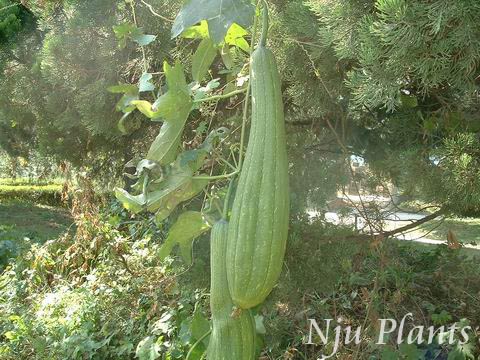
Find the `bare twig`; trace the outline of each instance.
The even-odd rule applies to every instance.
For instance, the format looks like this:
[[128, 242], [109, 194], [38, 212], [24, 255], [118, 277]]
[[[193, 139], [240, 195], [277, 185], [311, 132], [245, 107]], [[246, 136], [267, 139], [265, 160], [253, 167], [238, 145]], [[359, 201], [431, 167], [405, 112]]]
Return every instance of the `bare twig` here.
[[152, 5], [147, 3], [143, 0], [140, 0], [142, 4], [144, 4], [154, 16], [158, 17], [163, 20], [168, 22], [172, 23], [175, 21], [172, 19], [170, 19], [164, 16], [163, 16], [155, 11]]
[[362, 209], [361, 211], [350, 199], [350, 201], [352, 204], [363, 217], [367, 223], [370, 229], [371, 234], [373, 235], [376, 228], [369, 218], [367, 213], [365, 204], [364, 203], [357, 183], [355, 179], [355, 174], [349, 160], [350, 155], [348, 150], [339, 136], [335, 129], [332, 125], [328, 119], [326, 119], [327, 124], [337, 140], [338, 143], [342, 150], [343, 150], [344, 154], [348, 159], [346, 159], [348, 163], [348, 167], [351, 174], [353, 183], [355, 187], [356, 192], [358, 193], [360, 202]]
[[308, 59], [311, 64], [311, 65], [316, 77], [319, 79], [326, 92], [332, 101], [334, 102], [335, 100], [332, 94], [326, 85], [320, 73], [315, 64], [315, 63], [310, 54], [303, 44], [300, 42], [296, 41], [297, 44], [301, 47]]

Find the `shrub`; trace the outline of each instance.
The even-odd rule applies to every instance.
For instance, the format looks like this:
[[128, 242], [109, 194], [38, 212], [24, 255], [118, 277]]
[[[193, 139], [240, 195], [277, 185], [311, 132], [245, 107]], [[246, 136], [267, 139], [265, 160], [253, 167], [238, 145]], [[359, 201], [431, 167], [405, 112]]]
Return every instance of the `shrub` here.
[[61, 194], [62, 190], [62, 186], [58, 184], [40, 185], [4, 185], [0, 185], [0, 201], [10, 202], [14, 200], [32, 202], [38, 204], [53, 206], [58, 206], [62, 205], [62, 198]]

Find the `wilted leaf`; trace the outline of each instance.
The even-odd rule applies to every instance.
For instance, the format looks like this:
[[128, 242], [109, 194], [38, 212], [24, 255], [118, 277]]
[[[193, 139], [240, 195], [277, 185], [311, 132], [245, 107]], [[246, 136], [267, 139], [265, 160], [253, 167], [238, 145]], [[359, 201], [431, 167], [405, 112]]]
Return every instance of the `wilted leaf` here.
[[138, 94], [125, 94], [121, 98], [116, 105], [116, 109], [117, 111], [121, 111], [125, 113], [127, 112], [131, 112], [135, 110], [136, 106], [132, 104], [132, 102], [138, 100]]
[[181, 183], [179, 187], [171, 191], [166, 194], [161, 198], [153, 203], [152, 202], [151, 208], [155, 208], [159, 209], [156, 214], [155, 222], [159, 223], [168, 217], [171, 213], [179, 204], [192, 198], [202, 191], [208, 183], [208, 180], [191, 179], [182, 183]]
[[117, 125], [119, 130], [123, 135], [127, 135], [129, 132], [127, 129], [126, 124], [126, 120], [130, 115], [133, 112], [127, 112], [122, 116]]
[[164, 122], [157, 137], [151, 145], [147, 155], [147, 159], [155, 161], [162, 165], [170, 164], [175, 158], [178, 152], [180, 145], [181, 136], [187, 119], [188, 114], [184, 114], [182, 119], [179, 118], [178, 121]]
[[107, 90], [112, 93], [119, 94], [124, 94], [121, 98], [116, 105], [116, 110], [121, 111], [125, 113], [133, 111], [136, 107], [130, 103], [138, 99], [139, 95], [139, 91], [137, 86], [129, 84], [120, 84], [108, 87]]
[[175, 245], [179, 245], [182, 257], [187, 264], [191, 264], [192, 260], [191, 253], [193, 240], [200, 235], [209, 229], [209, 225], [203, 218], [202, 214], [200, 212], [188, 211], [179, 216], [175, 224], [171, 228], [167, 238], [159, 251], [159, 256], [162, 260], [169, 256]]
[[118, 128], [123, 135], [127, 135], [139, 129], [141, 125], [141, 120], [136, 117], [130, 117], [131, 113], [132, 114], [131, 110], [130, 112], [126, 112], [121, 118], [118, 123]]

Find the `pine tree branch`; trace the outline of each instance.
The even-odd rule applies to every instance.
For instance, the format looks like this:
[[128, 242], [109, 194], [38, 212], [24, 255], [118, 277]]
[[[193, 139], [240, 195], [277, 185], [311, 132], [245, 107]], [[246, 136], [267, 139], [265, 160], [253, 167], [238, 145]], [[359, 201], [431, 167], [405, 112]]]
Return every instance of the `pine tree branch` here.
[[443, 209], [441, 209], [419, 220], [407, 225], [390, 231], [384, 232], [380, 234], [386, 238], [386, 237], [390, 237], [396, 234], [404, 232], [415, 228], [423, 224], [435, 219], [440, 216], [445, 214], [447, 212]]
[[19, 4], [11, 4], [13, 5], [9, 5], [2, 8], [0, 8], [0, 12], [8, 9], [14, 7], [21, 5]]

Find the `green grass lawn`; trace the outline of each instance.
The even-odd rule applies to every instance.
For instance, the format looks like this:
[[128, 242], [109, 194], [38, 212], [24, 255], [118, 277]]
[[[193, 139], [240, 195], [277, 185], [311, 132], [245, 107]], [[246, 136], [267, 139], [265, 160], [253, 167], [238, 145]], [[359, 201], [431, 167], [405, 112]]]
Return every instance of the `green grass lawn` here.
[[43, 242], [47, 240], [54, 239], [67, 230], [72, 223], [72, 220], [67, 210], [52, 207], [32, 204], [21, 202], [14, 201], [10, 202], [4, 202], [0, 203], [0, 240], [9, 240], [13, 241], [27, 237], [33, 241]]
[[453, 232], [460, 242], [467, 244], [472, 244], [480, 245], [480, 218], [467, 218], [463, 219], [455, 218], [448, 218], [450, 219], [432, 221], [422, 226], [421, 229], [426, 232], [431, 232], [425, 237], [436, 240], [447, 240], [447, 234], [449, 230]]

